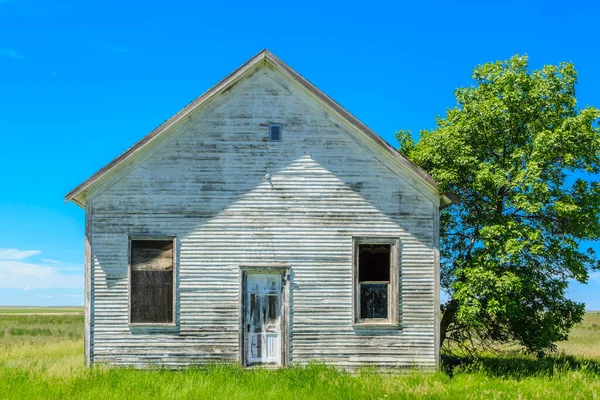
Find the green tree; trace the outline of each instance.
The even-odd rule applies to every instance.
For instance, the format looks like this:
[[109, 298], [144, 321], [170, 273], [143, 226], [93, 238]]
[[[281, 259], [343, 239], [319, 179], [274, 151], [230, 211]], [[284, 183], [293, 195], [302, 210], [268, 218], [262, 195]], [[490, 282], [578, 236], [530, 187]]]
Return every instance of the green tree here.
[[413, 143], [408, 131], [397, 133], [401, 152], [429, 172], [438, 183], [441, 192], [452, 192], [460, 195], [460, 205], [449, 207], [441, 211], [441, 286], [449, 295], [449, 300], [442, 305], [441, 340], [443, 344], [456, 343], [470, 350], [502, 343], [518, 343], [528, 351], [539, 353], [556, 348], [554, 342], [567, 339], [570, 328], [584, 317], [584, 306], [565, 297], [569, 278], [586, 284], [589, 271], [600, 268], [600, 263], [593, 249], [584, 249], [589, 242], [600, 240], [600, 184], [592, 179], [600, 170], [600, 110], [593, 107], [579, 109], [576, 104], [575, 89], [578, 75], [570, 62], [529, 72], [527, 56], [514, 56], [509, 60], [481, 65], [474, 69], [472, 86], [456, 90], [457, 107], [447, 110], [446, 118], [438, 118], [436, 129], [421, 131], [419, 142]]

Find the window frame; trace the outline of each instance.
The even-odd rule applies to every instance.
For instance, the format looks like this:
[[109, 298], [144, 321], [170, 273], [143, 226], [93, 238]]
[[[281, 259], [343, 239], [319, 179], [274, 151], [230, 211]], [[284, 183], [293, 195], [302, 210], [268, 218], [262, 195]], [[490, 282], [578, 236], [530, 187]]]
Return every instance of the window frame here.
[[[352, 264], [352, 279], [353, 283], [352, 298], [353, 305], [352, 310], [353, 326], [357, 328], [400, 328], [400, 278], [401, 274], [400, 267], [400, 241], [398, 237], [382, 236], [361, 236], [359, 237], [353, 237]], [[390, 280], [388, 286], [388, 318], [360, 318], [360, 312], [361, 302], [360, 293], [359, 270], [359, 246], [363, 244], [390, 245]]]
[[[178, 285], [177, 278], [177, 236], [135, 236], [129, 236], [128, 241], [128, 287], [127, 291], [128, 313], [128, 325], [131, 327], [172, 327], [177, 325], [177, 289]], [[173, 263], [172, 271], [173, 275], [172, 305], [173, 309], [171, 322], [131, 322], [132, 314], [131, 308], [132, 298], [132, 242], [137, 240], [152, 241], [172, 241], [173, 245], [172, 251]]]
[[[271, 142], [282, 142], [283, 138], [282, 124], [280, 123], [270, 123], [268, 129], [268, 141]], [[271, 132], [272, 127], [279, 127], [279, 139], [277, 140], [273, 140], [272, 137], [272, 130]]]

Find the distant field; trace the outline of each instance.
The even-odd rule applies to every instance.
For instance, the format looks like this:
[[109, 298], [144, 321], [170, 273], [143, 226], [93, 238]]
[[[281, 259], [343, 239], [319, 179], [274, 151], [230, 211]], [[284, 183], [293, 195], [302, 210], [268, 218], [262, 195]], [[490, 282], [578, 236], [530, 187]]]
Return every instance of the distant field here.
[[[426, 373], [415, 371], [399, 374], [382, 374], [374, 370], [365, 370], [357, 374], [351, 374], [318, 364], [305, 367], [294, 367], [277, 370], [247, 370], [234, 366], [193, 367], [180, 371], [95, 367], [90, 370], [83, 366], [83, 317], [81, 308], [20, 308], [16, 309], [0, 308], [0, 399], [146, 399], [150, 398], [173, 399], [442, 399], [526, 399], [530, 398], [553, 399], [575, 399], [600, 398], [600, 313], [589, 313], [583, 323], [573, 330], [570, 341], [558, 344], [563, 354], [540, 359], [526, 356], [487, 356], [475, 361], [445, 357], [442, 372]], [[80, 314], [63, 314], [73, 311]]]
[[83, 307], [0, 307], [0, 315], [5, 314], [45, 314], [60, 313], [58, 314], [67, 313], [83, 313]]
[[73, 314], [65, 315], [53, 313], [25, 315], [10, 313], [12, 314], [0, 314], [0, 357], [2, 353], [3, 346], [17, 346], [30, 344], [57, 345], [62, 345], [69, 341], [81, 341], [83, 336], [83, 314]]
[[586, 315], [582, 323], [573, 328], [568, 341], [558, 343], [559, 350], [571, 355], [596, 358], [600, 360], [600, 312], [596, 311], [586, 313]]

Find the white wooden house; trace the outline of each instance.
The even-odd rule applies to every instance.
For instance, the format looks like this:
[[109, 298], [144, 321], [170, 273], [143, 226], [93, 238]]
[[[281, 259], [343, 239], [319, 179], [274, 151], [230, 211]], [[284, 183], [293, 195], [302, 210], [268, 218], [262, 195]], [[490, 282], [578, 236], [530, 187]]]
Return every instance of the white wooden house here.
[[368, 364], [384, 367], [436, 367], [439, 362], [438, 332], [439, 318], [439, 209], [448, 199], [438, 193], [435, 182], [372, 131], [270, 52], [265, 49], [65, 196], [86, 210], [85, 289], [85, 363], [176, 366], [211, 361], [223, 361], [276, 366], [320, 360], [346, 369]]

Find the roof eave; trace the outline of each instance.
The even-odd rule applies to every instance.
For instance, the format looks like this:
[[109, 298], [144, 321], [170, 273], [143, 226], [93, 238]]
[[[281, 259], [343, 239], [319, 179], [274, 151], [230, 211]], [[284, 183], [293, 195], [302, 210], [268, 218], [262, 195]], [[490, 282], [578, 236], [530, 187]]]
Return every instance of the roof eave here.
[[453, 204], [458, 205], [460, 205], [461, 199], [460, 195], [455, 193], [450, 192], [446, 192], [440, 195], [440, 204], [439, 208], [440, 210], [449, 206]]
[[226, 88], [237, 80], [246, 71], [261, 61], [265, 59], [267, 50], [265, 48], [245, 63], [191, 102], [178, 112], [160, 125], [133, 145], [123, 153], [95, 173], [89, 178], [73, 189], [65, 196], [65, 202], [74, 201], [76, 197], [83, 193], [99, 180], [112, 169], [144, 148], [163, 132], [180, 121], [196, 108], [203, 104], [219, 92]]

